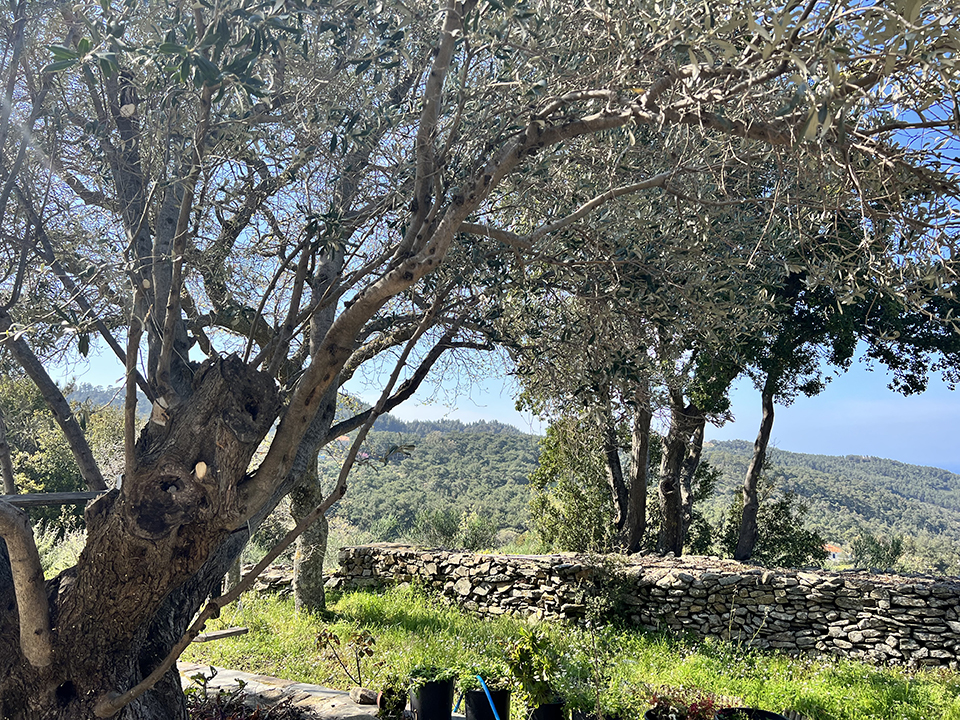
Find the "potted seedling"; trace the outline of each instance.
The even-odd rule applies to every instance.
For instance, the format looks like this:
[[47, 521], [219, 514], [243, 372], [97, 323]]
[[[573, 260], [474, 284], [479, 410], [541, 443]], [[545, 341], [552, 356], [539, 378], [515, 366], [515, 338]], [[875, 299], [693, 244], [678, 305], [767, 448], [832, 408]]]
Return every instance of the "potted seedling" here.
[[717, 703], [715, 695], [692, 688], [661, 687], [655, 689], [650, 692], [647, 699], [652, 706], [644, 715], [644, 720], [714, 720], [717, 716]]
[[506, 656], [507, 665], [520, 686], [523, 698], [528, 709], [531, 720], [561, 720], [563, 716], [564, 703], [558, 692], [561, 673], [558, 654], [550, 642], [548, 637], [537, 628], [522, 628], [519, 637], [508, 646]]
[[384, 720], [403, 720], [408, 697], [407, 676], [394, 672], [390, 672], [383, 679], [380, 685], [380, 691], [377, 698], [378, 716]]
[[414, 668], [410, 674], [410, 705], [414, 720], [450, 720], [452, 713], [454, 686], [456, 672], [450, 668], [443, 668], [431, 665], [422, 665]]

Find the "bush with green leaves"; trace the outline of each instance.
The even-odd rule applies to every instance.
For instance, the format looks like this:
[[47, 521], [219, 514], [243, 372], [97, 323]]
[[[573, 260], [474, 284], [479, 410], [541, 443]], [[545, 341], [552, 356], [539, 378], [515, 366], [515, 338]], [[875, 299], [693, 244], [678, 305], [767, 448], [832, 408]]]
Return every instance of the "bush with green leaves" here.
[[552, 422], [540, 444], [540, 464], [530, 477], [531, 492], [530, 513], [535, 529], [543, 544], [558, 551], [583, 552], [602, 552], [610, 549], [614, 537], [613, 510], [605, 474], [601, 443], [601, 432], [593, 431], [582, 418], [565, 417]]
[[[826, 558], [825, 539], [817, 531], [809, 529], [805, 526], [806, 505], [792, 492], [777, 494], [772, 480], [766, 474], [761, 477], [759, 490], [760, 504], [757, 520], [758, 530], [757, 541], [750, 561], [761, 566], [793, 568], [817, 566], [822, 567]], [[743, 500], [739, 492], [733, 499], [726, 518], [722, 523], [719, 543], [721, 552], [731, 558], [737, 546], [741, 521]]]
[[498, 529], [484, 514], [475, 509], [458, 511], [451, 508], [434, 508], [422, 511], [418, 514], [411, 534], [414, 539], [421, 544], [449, 549], [462, 549], [474, 551], [492, 548]]
[[852, 544], [854, 566], [871, 568], [882, 570], [896, 570], [905, 549], [903, 535], [893, 535], [888, 539], [863, 531]]

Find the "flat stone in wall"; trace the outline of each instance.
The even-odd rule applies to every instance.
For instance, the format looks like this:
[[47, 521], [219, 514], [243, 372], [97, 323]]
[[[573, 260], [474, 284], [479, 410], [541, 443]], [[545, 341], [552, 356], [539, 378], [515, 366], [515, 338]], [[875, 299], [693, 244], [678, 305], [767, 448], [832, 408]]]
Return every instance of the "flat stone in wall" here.
[[642, 555], [624, 560], [571, 554], [512, 556], [448, 552], [395, 544], [384, 543], [342, 548], [339, 571], [328, 581], [328, 587], [346, 589], [412, 581], [434, 589], [449, 601], [471, 611], [488, 615], [509, 613], [545, 619], [582, 620], [590, 602], [599, 599], [635, 626], [689, 634], [702, 638], [713, 637], [794, 654], [834, 654], [881, 662], [958, 667], [960, 652], [960, 582], [957, 578], [911, 577], [813, 571], [769, 570], [718, 558], [686, 557], [678, 559]]

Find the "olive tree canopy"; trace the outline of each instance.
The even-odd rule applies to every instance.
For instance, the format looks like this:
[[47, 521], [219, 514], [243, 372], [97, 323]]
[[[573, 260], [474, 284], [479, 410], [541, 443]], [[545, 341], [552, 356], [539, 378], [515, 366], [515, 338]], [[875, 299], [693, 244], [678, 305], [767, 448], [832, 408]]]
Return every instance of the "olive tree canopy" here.
[[[956, 227], [955, 141], [958, 32], [950, 3], [757, 3], [401, 1], [342, 3], [314, 0], [68, 4], [13, 0], [3, 7], [0, 203], [0, 330], [6, 350], [63, 410], [43, 360], [69, 340], [82, 353], [97, 334], [127, 366], [127, 438], [123, 483], [87, 509], [87, 546], [75, 567], [43, 583], [23, 514], [0, 500], [0, 531], [7, 542], [0, 569], [0, 633], [0, 715], [11, 718], [184, 718], [185, 708], [172, 662], [191, 618], [220, 578], [248, 532], [305, 472], [311, 452], [345, 428], [331, 425], [330, 397], [362, 363], [387, 356], [401, 360], [376, 410], [401, 402], [446, 349], [481, 343], [499, 294], [535, 261], [611, 266], [672, 261], [671, 253], [640, 258], [597, 223], [666, 200], [691, 226], [685, 261], [715, 267], [710, 251], [722, 233], [725, 267], [770, 272], [779, 257], [817, 257], [815, 278], [851, 298], [878, 284], [918, 307], [951, 287]], [[829, 242], [836, 208], [856, 208], [863, 237], [852, 254]], [[92, 488], [105, 484], [68, 409], [60, 422]], [[138, 429], [132, 398], [138, 385], [152, 403], [151, 420]]]

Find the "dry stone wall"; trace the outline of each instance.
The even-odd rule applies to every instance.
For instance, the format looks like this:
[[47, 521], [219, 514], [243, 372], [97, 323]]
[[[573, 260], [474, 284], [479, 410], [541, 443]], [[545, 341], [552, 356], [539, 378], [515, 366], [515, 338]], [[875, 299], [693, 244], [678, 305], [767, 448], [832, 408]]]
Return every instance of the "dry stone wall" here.
[[340, 568], [327, 587], [344, 589], [413, 581], [438, 590], [443, 597], [470, 611], [491, 615], [511, 613], [548, 619], [582, 620], [591, 604], [619, 613], [635, 626], [717, 638], [798, 654], [836, 654], [882, 662], [958, 667], [960, 648], [960, 579], [765, 569], [715, 558], [667, 558], [640, 556], [623, 562], [582, 555], [513, 556], [455, 553], [386, 543], [343, 548], [339, 554]]

